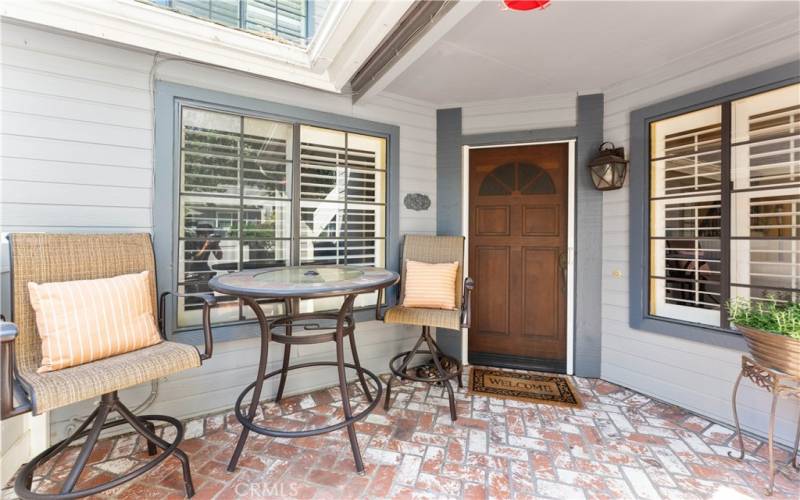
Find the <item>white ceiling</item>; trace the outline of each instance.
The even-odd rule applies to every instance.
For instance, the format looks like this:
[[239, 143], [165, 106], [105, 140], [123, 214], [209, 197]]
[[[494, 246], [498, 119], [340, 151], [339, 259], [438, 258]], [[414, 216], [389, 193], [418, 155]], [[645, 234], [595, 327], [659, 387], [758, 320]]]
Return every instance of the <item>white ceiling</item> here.
[[795, 1], [773, 2], [622, 2], [553, 0], [549, 7], [541, 11], [517, 12], [503, 9], [501, 0], [488, 0], [479, 5], [388, 85], [387, 90], [393, 93], [438, 104], [460, 104], [478, 101], [570, 92], [600, 91], [703, 49], [724, 46], [724, 40], [754, 29], [767, 29], [765, 25], [796, 19], [800, 23], [800, 3]]

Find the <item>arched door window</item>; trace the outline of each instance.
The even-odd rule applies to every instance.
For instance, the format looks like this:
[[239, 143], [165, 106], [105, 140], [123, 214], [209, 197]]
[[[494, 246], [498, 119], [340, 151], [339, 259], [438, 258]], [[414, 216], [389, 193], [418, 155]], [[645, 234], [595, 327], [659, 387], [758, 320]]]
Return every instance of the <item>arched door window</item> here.
[[490, 196], [507, 195], [515, 193], [526, 195], [555, 194], [555, 188], [552, 180], [548, 173], [540, 167], [526, 163], [506, 163], [495, 168], [483, 180], [479, 189], [479, 196]]

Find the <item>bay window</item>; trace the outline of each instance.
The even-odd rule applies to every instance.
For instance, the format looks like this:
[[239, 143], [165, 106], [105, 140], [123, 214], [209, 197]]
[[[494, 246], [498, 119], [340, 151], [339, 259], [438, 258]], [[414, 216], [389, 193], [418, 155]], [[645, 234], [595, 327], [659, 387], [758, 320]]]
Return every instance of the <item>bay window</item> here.
[[649, 246], [648, 279], [649, 315], [722, 328], [730, 327], [723, 307], [731, 297], [798, 302], [800, 298], [800, 84], [793, 84], [689, 112], [651, 121], [649, 127]]

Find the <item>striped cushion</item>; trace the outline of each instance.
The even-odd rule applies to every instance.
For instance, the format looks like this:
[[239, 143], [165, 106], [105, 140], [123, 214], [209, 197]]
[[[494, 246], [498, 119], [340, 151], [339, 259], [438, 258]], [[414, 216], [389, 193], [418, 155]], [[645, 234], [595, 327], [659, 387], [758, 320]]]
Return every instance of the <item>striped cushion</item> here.
[[28, 286], [32, 306], [35, 312], [37, 330], [42, 342], [42, 362], [37, 371], [43, 373], [78, 365], [158, 344], [162, 340], [154, 321], [153, 305], [150, 293], [149, 270], [136, 274], [119, 275], [113, 278], [37, 284], [29, 281]]
[[405, 292], [403, 306], [411, 308], [415, 307], [437, 309], [454, 309], [456, 305], [455, 290], [455, 281], [459, 266], [459, 262], [432, 264], [406, 260]]

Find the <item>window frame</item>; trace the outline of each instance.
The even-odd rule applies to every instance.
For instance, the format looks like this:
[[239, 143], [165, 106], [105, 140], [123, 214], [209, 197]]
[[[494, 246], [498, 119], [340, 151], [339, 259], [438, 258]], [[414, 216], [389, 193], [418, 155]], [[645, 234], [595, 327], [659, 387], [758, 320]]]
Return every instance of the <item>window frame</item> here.
[[[651, 315], [650, 306], [650, 192], [651, 183], [650, 154], [651, 148], [650, 137], [651, 123], [712, 106], [722, 106], [722, 183], [730, 176], [730, 155], [724, 152], [730, 149], [730, 136], [724, 132], [730, 120], [730, 105], [732, 101], [800, 82], [800, 61], [795, 61], [635, 110], [630, 113], [629, 221], [630, 225], [629, 244], [629, 324], [631, 328], [743, 351], [747, 348], [742, 335], [726, 326], [718, 327]], [[721, 186], [722, 218], [730, 215], [730, 197], [725, 199], [726, 187]], [[724, 228], [720, 238], [724, 254], [725, 247], [730, 245], [730, 227]], [[724, 273], [725, 279], [721, 280], [721, 290], [728, 294], [730, 273]]]
[[[258, 36], [272, 36], [284, 42], [296, 44], [304, 48], [307, 47], [313, 35], [313, 1], [307, 0], [299, 0], [305, 12], [301, 14], [297, 14], [279, 5], [278, 0], [275, 0], [275, 24], [269, 28], [269, 32], [248, 29], [247, 25], [250, 20], [248, 16], [248, 5], [246, 1], [240, 1], [237, 9], [237, 16], [236, 25], [226, 24], [215, 18], [192, 14], [175, 6], [173, 0], [145, 0], [151, 5], [183, 15], [215, 24], [227, 28], [233, 29]], [[279, 11], [292, 16], [298, 15], [305, 34], [296, 36], [279, 27]]]
[[[184, 106], [194, 108], [238, 114], [275, 121], [293, 123], [297, 134], [301, 124], [384, 138], [386, 142], [386, 206], [385, 256], [386, 268], [399, 272], [400, 237], [399, 232], [399, 126], [268, 101], [163, 81], [156, 81], [154, 96], [154, 139], [153, 238], [157, 267], [158, 293], [177, 290], [177, 275], [179, 252], [178, 234], [179, 230], [180, 159], [181, 113]], [[257, 320], [240, 320], [215, 327], [215, 340], [223, 341], [260, 336]], [[176, 300], [168, 300], [165, 321], [168, 335], [183, 342], [202, 343], [202, 327], [177, 328]], [[374, 313], [370, 307], [355, 312], [355, 320], [362, 321], [374, 319]], [[391, 289], [384, 294], [386, 307], [396, 304], [396, 292]], [[300, 139], [297, 135], [294, 147], [296, 151], [299, 147]], [[292, 199], [292, 211], [297, 200]]]

